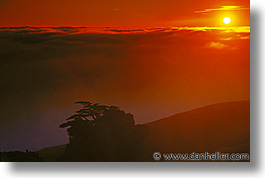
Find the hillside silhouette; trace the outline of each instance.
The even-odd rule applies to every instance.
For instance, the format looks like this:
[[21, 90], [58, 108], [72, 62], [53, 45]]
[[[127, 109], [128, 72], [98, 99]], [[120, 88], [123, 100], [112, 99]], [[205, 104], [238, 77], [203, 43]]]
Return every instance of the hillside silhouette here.
[[10, 151], [8, 152], [0, 152], [0, 161], [3, 162], [43, 162], [44, 160], [45, 159], [41, 158], [37, 152], [31, 152], [25, 151], [27, 152], [17, 151]]
[[206, 152], [204, 151], [213, 152], [218, 151], [232, 153], [250, 153], [250, 101], [240, 101], [238, 102], [231, 102], [215, 104], [196, 109], [190, 111], [177, 114], [169, 117], [145, 124], [145, 125], [150, 127], [150, 132], [149, 136], [146, 140], [146, 144], [154, 151], [167, 152], [181, 152], [183, 153], [196, 151], [197, 152]]
[[[83, 103], [85, 110], [81, 109], [74, 115], [67, 119], [69, 121], [61, 125], [61, 127], [68, 127], [69, 141], [68, 145], [63, 145], [45, 148], [35, 153], [26, 153], [8, 152], [2, 153], [2, 159], [16, 161], [16, 159], [24, 158], [20, 161], [154, 161], [152, 154], [156, 151], [163, 153], [188, 153], [195, 152], [200, 153], [207, 152], [211, 153], [215, 152], [232, 153], [250, 153], [250, 101], [238, 101], [234, 102], [229, 102], [210, 105], [174, 115], [163, 119], [140, 125], [135, 125], [133, 115], [129, 113], [126, 113], [117, 107], [100, 105], [87, 102]], [[87, 113], [95, 119], [86, 120], [88, 116]], [[80, 119], [80, 113], [84, 115], [84, 119]], [[33, 158], [29, 157], [31, 155], [35, 156]]]

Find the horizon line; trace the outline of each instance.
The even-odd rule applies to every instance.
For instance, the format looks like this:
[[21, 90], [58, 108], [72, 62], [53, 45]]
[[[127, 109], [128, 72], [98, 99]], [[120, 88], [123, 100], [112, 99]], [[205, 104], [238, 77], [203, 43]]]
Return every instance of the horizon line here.
[[34, 26], [27, 25], [23, 26], [0, 26], [0, 32], [7, 31], [13, 32], [16, 31], [23, 31], [28, 30], [29, 33], [54, 33], [78, 34], [87, 33], [98, 33], [117, 34], [136, 33], [157, 32], [163, 32], [184, 31], [203, 31], [220, 30], [226, 32], [246, 33], [250, 33], [250, 26], [179, 26], [157, 27], [135, 28], [127, 28], [112, 26]]

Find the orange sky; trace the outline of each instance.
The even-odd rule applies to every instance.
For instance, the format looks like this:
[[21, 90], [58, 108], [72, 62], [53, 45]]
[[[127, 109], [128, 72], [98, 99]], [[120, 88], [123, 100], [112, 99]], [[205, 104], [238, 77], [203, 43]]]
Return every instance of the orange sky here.
[[[86, 0], [40, 0], [36, 1], [30, 0], [4, 0], [0, 2], [0, 22], [1, 26], [22, 26], [26, 25], [37, 26], [60, 26], [64, 25], [81, 26], [115, 26], [128, 28], [130, 27], [183, 26], [217, 26], [224, 25], [221, 20], [226, 16], [233, 16], [231, 25], [249, 25], [249, 0], [220, 0], [216, 1], [202, 0], [162, 0], [105, 0], [98, 1]], [[221, 8], [224, 6], [237, 6], [233, 8]]]

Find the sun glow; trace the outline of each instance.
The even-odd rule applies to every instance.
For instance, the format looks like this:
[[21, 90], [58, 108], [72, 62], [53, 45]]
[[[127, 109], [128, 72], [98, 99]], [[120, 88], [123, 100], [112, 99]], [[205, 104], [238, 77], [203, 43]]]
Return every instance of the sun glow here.
[[229, 24], [231, 21], [230, 17], [225, 17], [223, 20], [223, 21], [225, 24]]

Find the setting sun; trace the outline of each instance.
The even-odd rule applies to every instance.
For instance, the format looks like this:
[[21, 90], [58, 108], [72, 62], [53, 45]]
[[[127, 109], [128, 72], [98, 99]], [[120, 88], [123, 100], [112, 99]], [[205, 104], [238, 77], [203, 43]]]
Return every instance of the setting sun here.
[[223, 20], [223, 21], [225, 24], [229, 24], [231, 21], [230, 17], [225, 17]]

